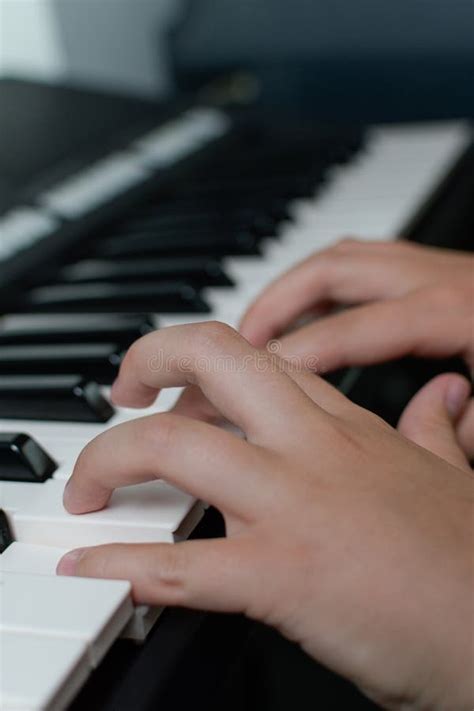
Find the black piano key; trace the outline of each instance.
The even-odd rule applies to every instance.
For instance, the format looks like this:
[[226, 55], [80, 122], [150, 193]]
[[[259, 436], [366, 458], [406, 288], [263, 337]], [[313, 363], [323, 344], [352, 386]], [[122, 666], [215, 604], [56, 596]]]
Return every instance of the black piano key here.
[[82, 376], [68, 375], [63, 376], [54, 375], [50, 376], [0, 376], [0, 418], [52, 421], [90, 422], [105, 423], [115, 414], [115, 410], [102, 394], [97, 383], [85, 380]]
[[276, 177], [268, 176], [264, 179], [244, 179], [240, 180], [234, 177], [221, 180], [213, 176], [207, 179], [203, 177], [198, 181], [182, 182], [179, 188], [192, 196], [213, 195], [217, 201], [221, 195], [241, 196], [245, 195], [262, 197], [263, 205], [266, 196], [270, 196], [290, 199], [311, 197], [315, 191], [316, 185], [312, 176], [290, 176]]
[[187, 232], [193, 234], [205, 232], [213, 233], [245, 230], [249, 231], [257, 236], [270, 237], [275, 235], [278, 223], [270, 217], [256, 211], [246, 213], [234, 211], [194, 214], [180, 212], [179, 214], [164, 215], [157, 210], [132, 217], [122, 224], [123, 232], [143, 232], [152, 231], [159, 234], [172, 232], [173, 234]]
[[66, 311], [77, 312], [91, 311], [103, 313], [120, 311], [126, 313], [141, 311], [155, 313], [209, 313], [209, 308], [194, 287], [184, 282], [158, 282], [120, 283], [115, 284], [98, 282], [82, 284], [63, 284], [40, 287], [32, 290], [25, 295], [23, 300], [9, 306], [10, 311], [62, 312]]
[[29, 482], [42, 483], [51, 477], [58, 467], [53, 459], [49, 456], [35, 440], [26, 434], [20, 433], [0, 433], [0, 481]]
[[156, 325], [150, 316], [144, 315], [111, 314], [104, 317], [97, 318], [97, 314], [84, 314], [50, 315], [46, 317], [38, 314], [22, 314], [9, 319], [0, 331], [0, 347], [4, 345], [64, 344], [71, 343], [102, 343], [106, 342], [115, 343], [125, 349], [138, 339], [154, 330]]
[[201, 256], [218, 257], [232, 255], [260, 255], [259, 238], [248, 232], [240, 232], [228, 234], [222, 233], [206, 233], [200, 234], [192, 233], [160, 234], [151, 232], [111, 236], [97, 247], [96, 253], [99, 257], [116, 259], [130, 257], [137, 258], [149, 256], [159, 257], [184, 256]]
[[318, 160], [312, 160], [309, 156], [302, 160], [296, 157], [294, 162], [288, 161], [284, 163], [279, 161], [271, 160], [264, 166], [264, 160], [255, 155], [255, 161], [235, 161], [222, 163], [212, 171], [212, 178], [217, 182], [228, 183], [232, 185], [238, 183], [243, 186], [247, 183], [254, 185], [274, 187], [279, 191], [282, 185], [295, 186], [298, 190], [307, 185], [316, 185], [324, 176], [328, 168], [328, 161]]
[[0, 509], [0, 555], [4, 553], [5, 551], [14, 541], [13, 535], [11, 531], [7, 517], [4, 511]]
[[197, 214], [217, 215], [222, 219], [228, 219], [232, 225], [239, 225], [248, 226], [255, 229], [260, 220], [269, 220], [273, 232], [276, 224], [289, 216], [287, 201], [283, 198], [269, 198], [262, 202], [248, 194], [241, 199], [237, 196], [228, 195], [221, 198], [218, 202], [212, 199], [201, 196], [197, 199], [184, 195], [178, 194], [170, 198], [161, 198], [156, 202], [152, 199], [143, 205], [136, 208], [131, 213], [134, 217], [151, 216], [170, 219], [178, 218], [182, 215]]
[[114, 344], [56, 344], [54, 345], [38, 345], [6, 346], [0, 347], [0, 375], [58, 375], [79, 374], [90, 380], [96, 381], [102, 384], [110, 384], [116, 377], [122, 356], [121, 348]]
[[115, 261], [87, 260], [64, 267], [58, 274], [56, 281], [69, 283], [104, 282], [127, 282], [141, 280], [152, 281], [174, 280], [186, 282], [201, 288], [209, 286], [232, 286], [233, 282], [225, 273], [220, 263], [216, 260], [212, 260], [201, 257], [172, 258], [137, 260], [119, 260]]

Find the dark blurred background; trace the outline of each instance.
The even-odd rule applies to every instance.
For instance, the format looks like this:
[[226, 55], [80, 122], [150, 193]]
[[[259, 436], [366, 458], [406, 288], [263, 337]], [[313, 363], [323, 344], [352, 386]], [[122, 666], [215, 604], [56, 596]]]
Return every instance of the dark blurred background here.
[[[470, 0], [402, 0], [396, 3], [388, 0], [333, 0], [329, 2], [311, 0], [131, 0], [2, 0], [0, 7], [0, 74], [70, 80], [77, 84], [120, 91], [146, 97], [168, 96], [178, 89], [197, 88], [204, 80], [236, 68], [240, 73], [237, 87], [262, 91], [262, 100], [271, 105], [301, 107], [332, 117], [340, 110], [346, 118], [396, 119], [415, 116], [440, 117], [474, 113], [474, 3]], [[16, 40], [20, 28], [23, 42]]]

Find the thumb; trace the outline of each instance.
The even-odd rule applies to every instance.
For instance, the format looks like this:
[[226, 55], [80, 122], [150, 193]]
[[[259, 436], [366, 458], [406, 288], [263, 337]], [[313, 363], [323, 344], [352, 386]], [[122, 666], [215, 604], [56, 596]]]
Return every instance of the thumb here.
[[412, 399], [401, 416], [398, 427], [399, 432], [417, 444], [429, 450], [455, 466], [471, 471], [468, 461], [458, 441], [455, 428], [470, 395], [471, 385], [465, 378], [457, 374], [450, 373], [438, 376], [424, 386]]

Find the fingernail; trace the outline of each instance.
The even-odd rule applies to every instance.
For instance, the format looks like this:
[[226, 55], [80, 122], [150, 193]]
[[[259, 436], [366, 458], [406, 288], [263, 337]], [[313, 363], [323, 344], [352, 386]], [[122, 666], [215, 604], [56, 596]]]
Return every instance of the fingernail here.
[[56, 573], [61, 576], [72, 576], [76, 575], [77, 566], [84, 553], [85, 549], [81, 548], [82, 549], [76, 549], [69, 552], [62, 557], [57, 566]]
[[458, 418], [461, 413], [463, 408], [470, 393], [470, 385], [466, 379], [458, 378], [451, 383], [446, 392], [445, 403], [448, 412], [452, 418]]

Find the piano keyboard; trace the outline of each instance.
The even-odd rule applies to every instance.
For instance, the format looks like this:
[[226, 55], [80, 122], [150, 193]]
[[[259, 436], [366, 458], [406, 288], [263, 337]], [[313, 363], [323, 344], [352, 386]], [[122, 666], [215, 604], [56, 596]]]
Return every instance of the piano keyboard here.
[[[160, 612], [143, 607], [133, 610], [127, 582], [55, 578], [56, 564], [67, 549], [110, 542], [174, 542], [188, 537], [204, 513], [201, 503], [161, 481], [117, 491], [108, 509], [78, 518], [68, 515], [61, 506], [64, 485], [82, 448], [105, 429], [138, 416], [169, 410], [181, 392], [177, 389], [166, 390], [146, 412], [113, 407], [108, 400], [108, 385], [114, 380], [123, 352], [137, 338], [156, 327], [216, 319], [236, 327], [246, 307], [269, 282], [294, 263], [348, 235], [370, 240], [397, 238], [446, 177], [473, 140], [468, 126], [462, 123], [370, 127], [367, 131], [327, 132], [315, 128], [294, 132], [246, 131], [235, 137], [231, 118], [217, 110], [189, 112], [40, 195], [34, 204], [13, 209], [1, 219], [0, 273], [10, 276], [13, 285], [0, 304], [0, 459], [0, 669], [0, 707], [5, 710], [65, 709], [120, 634], [143, 642]], [[72, 236], [69, 255], [41, 263], [41, 250]], [[169, 184], [161, 180], [168, 171], [177, 173]], [[22, 671], [28, 668], [28, 684]]]

